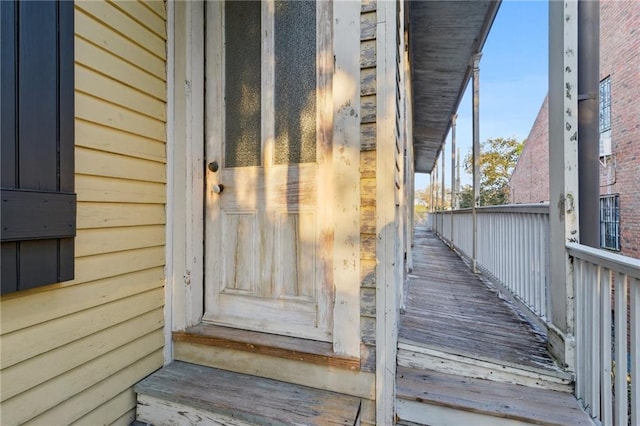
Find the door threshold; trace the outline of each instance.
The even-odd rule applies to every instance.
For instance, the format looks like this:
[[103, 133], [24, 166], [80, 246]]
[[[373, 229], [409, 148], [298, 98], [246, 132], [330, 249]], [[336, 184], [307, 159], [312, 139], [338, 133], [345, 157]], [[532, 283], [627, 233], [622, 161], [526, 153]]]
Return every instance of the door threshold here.
[[361, 368], [361, 359], [341, 356], [334, 353], [332, 343], [246, 330], [204, 323], [200, 323], [183, 331], [176, 331], [172, 334], [174, 342], [185, 342], [214, 347], [219, 347], [310, 363], [320, 365], [330, 366], [358, 372]]

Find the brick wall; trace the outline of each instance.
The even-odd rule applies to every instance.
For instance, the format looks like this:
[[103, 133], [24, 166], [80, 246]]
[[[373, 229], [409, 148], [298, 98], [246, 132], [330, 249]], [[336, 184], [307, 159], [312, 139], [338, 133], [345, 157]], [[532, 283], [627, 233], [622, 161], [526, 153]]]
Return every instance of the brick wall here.
[[527, 138], [521, 155], [510, 179], [510, 195], [511, 203], [536, 203], [549, 200], [549, 171], [548, 148], [548, 97], [545, 97], [537, 117]]
[[640, 3], [635, 1], [616, 1], [608, 0], [601, 3], [600, 79], [611, 76], [611, 128], [612, 156], [602, 158], [600, 170], [600, 194], [619, 194], [620, 200], [621, 236], [622, 254], [640, 259], [640, 66], [638, 60], [640, 49]]
[[[600, 173], [600, 194], [620, 194], [622, 254], [640, 259], [640, 66], [637, 58], [640, 51], [640, 2], [630, 1], [604, 0], [601, 4], [600, 45], [600, 78], [611, 77], [611, 127], [612, 155], [601, 158]], [[515, 203], [534, 203], [549, 199], [548, 166], [548, 119], [547, 100], [545, 99], [510, 181], [511, 201]]]

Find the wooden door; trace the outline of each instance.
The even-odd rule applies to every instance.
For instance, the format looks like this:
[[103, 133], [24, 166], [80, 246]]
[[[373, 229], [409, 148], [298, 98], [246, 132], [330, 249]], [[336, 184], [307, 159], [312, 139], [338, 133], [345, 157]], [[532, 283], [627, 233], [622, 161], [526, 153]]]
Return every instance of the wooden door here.
[[206, 212], [205, 321], [229, 326], [327, 341], [331, 341], [332, 283], [332, 234], [320, 183], [331, 171], [330, 115], [328, 111], [332, 64], [330, 58], [328, 2], [224, 2], [207, 2], [206, 47], [206, 155], [207, 159]]

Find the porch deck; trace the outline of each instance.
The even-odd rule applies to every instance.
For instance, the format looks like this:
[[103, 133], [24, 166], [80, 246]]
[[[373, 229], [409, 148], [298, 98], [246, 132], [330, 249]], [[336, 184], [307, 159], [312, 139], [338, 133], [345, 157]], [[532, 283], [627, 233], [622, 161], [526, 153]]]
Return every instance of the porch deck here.
[[431, 231], [424, 228], [416, 228], [414, 236], [414, 267], [405, 286], [405, 308], [401, 314], [399, 337], [401, 343], [423, 346], [463, 356], [471, 354], [480, 359], [492, 360], [504, 365], [515, 365], [533, 369], [558, 370], [546, 349], [546, 337], [542, 331], [534, 328], [516, 308], [501, 297], [497, 291], [491, 288], [477, 275], [472, 273], [465, 263]]
[[573, 395], [573, 376], [555, 364], [547, 352], [545, 333], [530, 323], [517, 307], [503, 298], [482, 276], [473, 274], [462, 259], [427, 228], [417, 228], [414, 235], [413, 270], [405, 284], [405, 306], [401, 313], [398, 344], [397, 403], [398, 425], [428, 424], [432, 426], [457, 424], [498, 425], [542, 424], [547, 425], [590, 425], [594, 424]]

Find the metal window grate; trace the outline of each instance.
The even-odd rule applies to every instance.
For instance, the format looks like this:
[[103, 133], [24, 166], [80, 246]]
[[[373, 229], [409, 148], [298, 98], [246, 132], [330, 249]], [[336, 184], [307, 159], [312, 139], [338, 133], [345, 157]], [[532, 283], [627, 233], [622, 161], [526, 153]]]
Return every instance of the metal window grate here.
[[619, 195], [615, 193], [615, 195], [600, 196], [600, 246], [603, 248], [617, 251], [621, 251], [620, 226], [620, 218]]
[[601, 81], [599, 87], [600, 94], [599, 99], [599, 129], [600, 133], [610, 130], [611, 126], [611, 81], [610, 77], [607, 77]]

